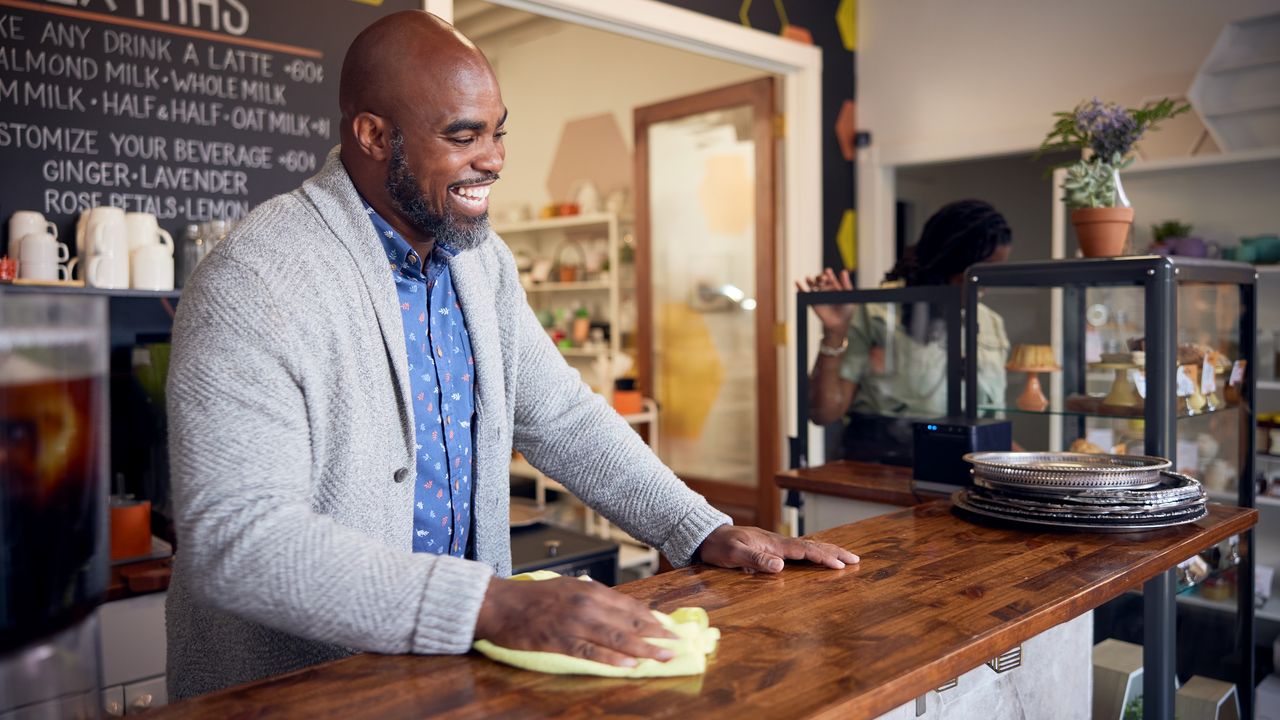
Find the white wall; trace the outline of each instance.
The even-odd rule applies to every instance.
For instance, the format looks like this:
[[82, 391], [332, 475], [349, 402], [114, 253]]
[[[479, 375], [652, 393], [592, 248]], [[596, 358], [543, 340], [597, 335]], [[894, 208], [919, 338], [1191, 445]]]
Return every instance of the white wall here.
[[509, 112], [506, 168], [492, 198], [495, 215], [525, 203], [534, 210], [547, 203], [568, 198], [550, 198], [545, 183], [565, 121], [607, 113], [614, 114], [630, 152], [633, 144], [632, 110], [642, 106], [760, 77], [762, 71], [584, 27], [541, 20], [527, 32], [501, 34], [494, 43], [479, 43], [495, 68]]
[[1080, 100], [1095, 97], [1132, 106], [1152, 96], [1184, 94], [1226, 21], [1280, 11], [1280, 0], [1075, 0], [1071, 2], [1008, 0], [864, 0], [859, 3], [859, 40], [856, 69], [860, 129], [871, 131], [881, 162], [892, 164], [997, 154], [1036, 147], [1052, 124], [1052, 112], [1071, 109]]
[[893, 263], [893, 210], [895, 169], [906, 165], [1027, 152], [1037, 147], [1053, 123], [1052, 112], [1069, 110], [1080, 101], [1094, 96], [1133, 107], [1154, 96], [1183, 95], [1227, 21], [1280, 11], [1280, 0], [1078, 0], [1062, 3], [1019, 0], [862, 0], [859, 7], [856, 73], [860, 129], [871, 132], [872, 143], [858, 155], [859, 285], [872, 285]]

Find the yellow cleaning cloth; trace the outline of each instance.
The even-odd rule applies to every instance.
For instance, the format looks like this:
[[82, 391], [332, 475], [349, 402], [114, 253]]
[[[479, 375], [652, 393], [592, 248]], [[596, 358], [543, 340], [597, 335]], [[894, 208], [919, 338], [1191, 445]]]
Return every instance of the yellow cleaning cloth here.
[[[686, 607], [678, 609], [669, 615], [652, 610], [655, 618], [676, 637], [672, 639], [646, 638], [652, 644], [672, 650], [676, 656], [668, 662], [639, 658], [635, 667], [621, 667], [552, 652], [515, 650], [498, 646], [486, 640], [475, 641], [473, 647], [490, 659], [522, 669], [553, 674], [573, 674], [628, 678], [665, 677], [696, 675], [702, 674], [706, 671], [707, 655], [715, 651], [720, 634], [718, 629], [709, 627], [709, 619], [705, 610], [698, 607]], [[510, 580], [546, 580], [560, 576], [552, 571], [535, 571], [514, 576]]]

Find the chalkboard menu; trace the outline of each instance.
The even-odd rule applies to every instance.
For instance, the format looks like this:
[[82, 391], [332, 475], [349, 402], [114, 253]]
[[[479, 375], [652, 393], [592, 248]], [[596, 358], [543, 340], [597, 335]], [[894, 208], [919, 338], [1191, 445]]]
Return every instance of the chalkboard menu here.
[[260, 202], [292, 189], [317, 170], [338, 140], [337, 90], [343, 56], [353, 36], [377, 18], [393, 11], [423, 8], [420, 0], [0, 0], [0, 226], [7, 237], [7, 218], [17, 210], [35, 210], [59, 225], [61, 238], [67, 239], [80, 211], [100, 204], [156, 214], [162, 226], [174, 233], [188, 222], [241, 218]]

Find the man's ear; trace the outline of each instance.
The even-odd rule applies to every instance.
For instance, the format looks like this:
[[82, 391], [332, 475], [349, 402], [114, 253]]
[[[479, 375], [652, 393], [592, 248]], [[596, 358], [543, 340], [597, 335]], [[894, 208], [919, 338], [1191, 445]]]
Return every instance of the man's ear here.
[[353, 135], [357, 145], [362, 153], [378, 163], [388, 162], [392, 154], [391, 143], [392, 127], [390, 122], [381, 116], [368, 112], [361, 112], [350, 121]]

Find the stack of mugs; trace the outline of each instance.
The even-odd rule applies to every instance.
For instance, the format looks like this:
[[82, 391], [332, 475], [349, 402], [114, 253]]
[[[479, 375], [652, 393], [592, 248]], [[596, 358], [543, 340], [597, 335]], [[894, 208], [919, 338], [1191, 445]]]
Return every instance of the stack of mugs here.
[[10, 256], [18, 261], [18, 277], [31, 280], [50, 281], [67, 280], [69, 275], [66, 263], [69, 256], [69, 250], [66, 244], [58, 241], [58, 230], [55, 224], [46, 220], [42, 213], [31, 211], [18, 211], [9, 219]]
[[57, 227], [35, 211], [19, 211], [10, 218], [10, 252], [18, 261], [18, 278], [45, 281], [61, 281], [75, 278], [78, 267], [88, 286], [109, 289], [133, 289], [163, 291], [174, 290], [174, 243], [169, 233], [159, 227], [156, 216], [149, 213], [129, 212], [113, 207], [94, 207], [82, 212], [76, 226], [76, 257], [70, 258], [69, 246], [57, 240]]

